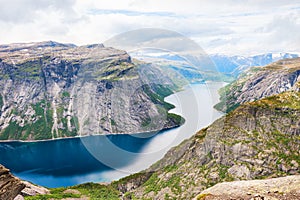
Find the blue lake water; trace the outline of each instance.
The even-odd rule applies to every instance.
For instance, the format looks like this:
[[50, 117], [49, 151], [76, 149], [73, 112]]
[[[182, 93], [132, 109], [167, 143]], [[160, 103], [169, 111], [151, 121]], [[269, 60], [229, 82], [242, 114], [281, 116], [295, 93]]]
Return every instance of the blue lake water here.
[[208, 83], [206, 84], [195, 84], [185, 88], [185, 90], [169, 96], [164, 99], [177, 107], [169, 112], [180, 114], [187, 121], [180, 127], [156, 133], [146, 133], [130, 135], [123, 135], [91, 136], [79, 138], [65, 139], [37, 142], [4, 142], [0, 143], [0, 163], [10, 169], [14, 174], [22, 179], [47, 187], [53, 187], [68, 186], [86, 182], [108, 182], [145, 169], [163, 157], [166, 152], [172, 147], [177, 145], [194, 134], [198, 130], [211, 124], [216, 119], [223, 115], [212, 108], [218, 100], [217, 90], [225, 84], [221, 83]]

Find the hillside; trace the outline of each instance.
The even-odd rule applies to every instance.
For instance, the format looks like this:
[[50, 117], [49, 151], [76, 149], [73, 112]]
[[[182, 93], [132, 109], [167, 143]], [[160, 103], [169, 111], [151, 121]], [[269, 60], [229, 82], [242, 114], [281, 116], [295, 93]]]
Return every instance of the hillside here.
[[[237, 109], [216, 121], [208, 127], [201, 130], [191, 138], [183, 142], [178, 146], [171, 149], [163, 158], [148, 169], [139, 173], [124, 178], [107, 185], [91, 184], [84, 184], [67, 188], [61, 188], [52, 190], [52, 194], [47, 195], [49, 198], [55, 195], [62, 195], [68, 189], [74, 189], [80, 191], [77, 195], [72, 197], [78, 197], [90, 194], [91, 199], [104, 199], [108, 198], [115, 199], [192, 199], [206, 189], [220, 182], [229, 181], [260, 179], [279, 177], [290, 175], [296, 175], [300, 173], [300, 123], [300, 92], [290, 91], [239, 106]], [[38, 196], [30, 199], [36, 199], [41, 198]]]
[[176, 88], [172, 81], [159, 70], [150, 64], [134, 63], [126, 52], [98, 44], [82, 46], [77, 46], [70, 44], [64, 44], [51, 41], [47, 42], [3, 45], [0, 46], [0, 87], [3, 88], [0, 92], [0, 140], [38, 140], [99, 134], [124, 133], [133, 133], [159, 130], [179, 126], [183, 121], [182, 117], [166, 112], [174, 106], [163, 101], [164, 97], [173, 93]]
[[220, 182], [227, 181], [240, 180], [261, 179], [271, 177], [278, 177], [293, 174], [299, 174], [300, 154], [299, 156], [300, 140], [300, 92], [288, 92], [282, 94], [240, 106], [234, 111], [213, 123], [212, 125], [200, 131], [190, 139], [185, 141], [180, 145], [170, 150], [165, 157], [145, 172], [152, 173], [150, 177], [133, 190], [131, 185], [126, 192], [132, 192], [132, 195], [138, 198], [157, 198], [161, 199], [169, 197], [179, 199], [190, 199], [194, 197], [203, 190]]
[[220, 102], [214, 107], [217, 109], [224, 112], [228, 112], [234, 109], [239, 105], [246, 102], [249, 102], [286, 91], [300, 91], [300, 58], [295, 58], [293, 59], [287, 59], [275, 62], [271, 64], [264, 67], [254, 67], [247, 71], [243, 74], [235, 81], [224, 88], [220, 90]]

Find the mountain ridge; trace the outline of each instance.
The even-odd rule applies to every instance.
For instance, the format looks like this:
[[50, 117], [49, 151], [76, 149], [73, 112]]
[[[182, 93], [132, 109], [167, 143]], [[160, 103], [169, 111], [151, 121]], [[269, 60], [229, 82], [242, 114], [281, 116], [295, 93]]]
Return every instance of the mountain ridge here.
[[177, 86], [166, 76], [157, 76], [162, 74], [160, 70], [148, 64], [142, 63], [137, 64], [132, 62], [131, 58], [126, 52], [109, 47], [105, 47], [101, 44], [79, 46], [58, 43], [50, 41], [38, 43], [5, 45], [0, 47], [0, 84], [3, 89], [0, 96], [0, 136], [1, 140], [39, 140], [89, 135], [94, 134], [112, 134], [133, 133], [149, 131], [157, 131], [178, 126], [183, 122], [183, 118], [167, 112], [175, 106], [164, 102], [163, 98], [173, 93]]
[[279, 61], [275, 62], [264, 67], [255, 67], [251, 68], [243, 74], [239, 76], [239, 78], [220, 90], [220, 102], [215, 107], [216, 109], [224, 112], [228, 112], [236, 108], [239, 104], [243, 103], [248, 102], [272, 95], [287, 91], [299, 91], [300, 73], [300, 69], [299, 58], [292, 59], [286, 59]]

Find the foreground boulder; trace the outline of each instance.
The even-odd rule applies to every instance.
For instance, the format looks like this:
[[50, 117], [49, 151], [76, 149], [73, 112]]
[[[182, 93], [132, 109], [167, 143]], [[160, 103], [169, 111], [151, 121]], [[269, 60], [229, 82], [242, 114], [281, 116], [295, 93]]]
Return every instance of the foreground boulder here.
[[25, 184], [19, 179], [13, 176], [8, 169], [1, 165], [0, 166], [0, 199], [3, 200], [12, 200], [25, 188]]
[[300, 199], [300, 176], [299, 175], [295, 176], [291, 176], [261, 180], [240, 181], [228, 182], [220, 183], [212, 187], [205, 190], [198, 195], [196, 199], [199, 200], [212, 200], [247, 199], [258, 199], [256, 200], [265, 199], [280, 199], [293, 200]]

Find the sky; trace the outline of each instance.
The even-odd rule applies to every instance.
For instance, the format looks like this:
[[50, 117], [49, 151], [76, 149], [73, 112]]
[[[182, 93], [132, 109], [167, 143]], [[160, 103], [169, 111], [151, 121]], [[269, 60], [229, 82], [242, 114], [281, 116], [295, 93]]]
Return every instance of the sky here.
[[300, 0], [294, 0], [183, 0], [87, 0], [0, 0], [0, 44], [25, 42], [46, 41], [51, 40], [64, 43], [72, 43], [78, 45], [101, 43], [120, 33], [143, 28], [157, 28], [175, 31], [195, 41], [206, 52], [210, 54], [243, 55], [251, 55], [272, 52], [300, 52]]

